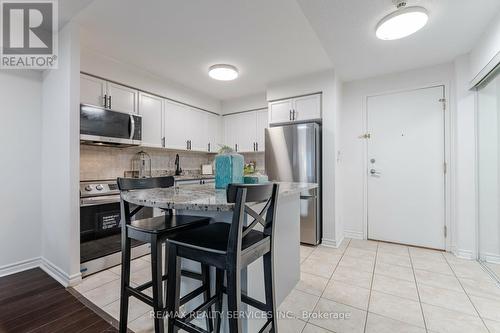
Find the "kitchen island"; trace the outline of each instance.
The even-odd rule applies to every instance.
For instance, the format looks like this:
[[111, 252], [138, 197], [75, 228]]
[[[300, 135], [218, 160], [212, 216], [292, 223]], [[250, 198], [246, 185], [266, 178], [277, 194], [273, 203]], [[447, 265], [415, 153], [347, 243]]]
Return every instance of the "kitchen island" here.
[[[318, 184], [280, 182], [276, 218], [274, 229], [274, 258], [275, 288], [276, 302], [278, 306], [292, 290], [300, 279], [300, 193], [316, 188]], [[138, 205], [168, 210], [172, 209], [181, 214], [205, 216], [213, 217], [215, 221], [230, 223], [234, 204], [228, 203], [226, 199], [226, 191], [222, 189], [215, 189], [214, 184], [174, 186], [173, 188], [140, 190], [122, 193], [123, 199]], [[262, 257], [248, 266], [242, 273], [242, 288], [250, 296], [264, 302], [264, 287]], [[262, 320], [252, 319], [243, 322], [247, 332], [256, 332], [261, 324]], [[188, 279], [182, 279], [181, 295], [197, 287], [197, 283]], [[193, 270], [199, 270], [199, 264], [184, 259], [183, 268]], [[254, 207], [257, 211], [260, 207]]]

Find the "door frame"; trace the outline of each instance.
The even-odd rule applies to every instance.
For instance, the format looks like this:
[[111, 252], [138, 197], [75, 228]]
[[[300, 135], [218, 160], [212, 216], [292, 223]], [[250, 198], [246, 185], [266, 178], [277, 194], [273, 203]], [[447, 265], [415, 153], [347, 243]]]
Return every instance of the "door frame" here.
[[[450, 97], [449, 82], [435, 82], [437, 83], [419, 85], [414, 87], [408, 87], [403, 89], [389, 90], [371, 94], [367, 94], [363, 96], [363, 113], [362, 126], [364, 133], [368, 133], [368, 98], [393, 94], [420, 90], [439, 87], [443, 88], [445, 102], [444, 121], [444, 136], [443, 140], [444, 146], [444, 161], [447, 166], [447, 171], [444, 176], [444, 209], [445, 219], [443, 227], [447, 230], [445, 241], [445, 251], [452, 251], [452, 240], [454, 236], [454, 228], [452, 227], [454, 202], [453, 189], [455, 185], [451, 180], [455, 178], [454, 163], [451, 161], [454, 160], [454, 153], [452, 143], [454, 133], [452, 124], [454, 119], [452, 110], [454, 106]], [[368, 167], [369, 163], [368, 150], [368, 139], [364, 139], [363, 146], [363, 235], [363, 239], [368, 239]]]

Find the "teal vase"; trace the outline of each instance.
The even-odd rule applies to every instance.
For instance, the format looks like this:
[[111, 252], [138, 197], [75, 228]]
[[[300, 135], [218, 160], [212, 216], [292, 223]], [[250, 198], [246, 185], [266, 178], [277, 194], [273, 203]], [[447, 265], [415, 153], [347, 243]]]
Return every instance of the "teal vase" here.
[[215, 187], [218, 189], [223, 189], [227, 188], [228, 184], [235, 183], [243, 183], [244, 159], [242, 155], [234, 153], [228, 153], [226, 154], [220, 154], [215, 157]]

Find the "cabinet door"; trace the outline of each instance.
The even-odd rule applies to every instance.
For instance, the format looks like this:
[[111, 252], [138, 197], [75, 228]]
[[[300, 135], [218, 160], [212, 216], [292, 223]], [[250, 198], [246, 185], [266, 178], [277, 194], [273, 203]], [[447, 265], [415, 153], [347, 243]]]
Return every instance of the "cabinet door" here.
[[111, 101], [108, 101], [108, 107], [116, 111], [128, 113], [137, 113], [137, 104], [138, 94], [137, 90], [113, 83], [108, 82], [107, 87], [108, 98], [111, 97]]
[[83, 74], [81, 74], [80, 79], [80, 103], [84, 104], [88, 104], [101, 107], [105, 106], [104, 102], [104, 98], [106, 86], [106, 81]]
[[236, 135], [237, 118], [236, 115], [226, 115], [228, 116], [223, 116], [224, 134], [224, 144], [234, 149], [237, 142]]
[[295, 116], [294, 120], [299, 121], [317, 119], [321, 118], [321, 94], [312, 95], [296, 98], [294, 100], [294, 109], [295, 111], [294, 116]]
[[191, 142], [191, 150], [200, 151], [208, 151], [208, 141], [206, 128], [207, 122], [206, 117], [208, 113], [193, 108], [189, 108], [187, 112], [187, 116], [185, 118], [187, 128], [188, 138]]
[[207, 114], [207, 127], [208, 143], [210, 144], [209, 149], [210, 152], [216, 152], [220, 149], [219, 145], [222, 144], [221, 118], [219, 115], [211, 114]]
[[285, 100], [279, 101], [269, 103], [269, 124], [275, 123], [291, 122], [291, 112], [293, 108], [292, 100]]
[[188, 139], [186, 131], [187, 128], [186, 123], [186, 118], [189, 108], [181, 104], [180, 104], [166, 100], [164, 102], [164, 125], [165, 145], [167, 148], [176, 149], [187, 150], [186, 143]]
[[257, 118], [256, 133], [256, 137], [257, 151], [261, 152], [265, 151], [265, 129], [268, 128], [268, 110], [266, 109], [267, 110], [258, 111], [256, 116]]
[[143, 93], [139, 93], [139, 113], [142, 117], [142, 145], [150, 147], [163, 147], [163, 99], [161, 98]]
[[245, 112], [236, 115], [237, 119], [236, 132], [236, 142], [238, 145], [238, 152], [251, 152], [255, 151], [254, 146], [256, 142], [256, 126], [257, 122], [256, 117], [256, 112]]

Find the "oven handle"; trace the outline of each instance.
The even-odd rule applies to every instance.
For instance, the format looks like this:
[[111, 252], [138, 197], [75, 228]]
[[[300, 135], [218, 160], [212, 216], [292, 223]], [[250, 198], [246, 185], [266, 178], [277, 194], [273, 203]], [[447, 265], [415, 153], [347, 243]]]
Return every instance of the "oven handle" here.
[[117, 195], [115, 196], [103, 198], [103, 197], [84, 198], [80, 200], [80, 207], [86, 207], [100, 205], [112, 203], [116, 203], [120, 202], [120, 197], [121, 196]]

